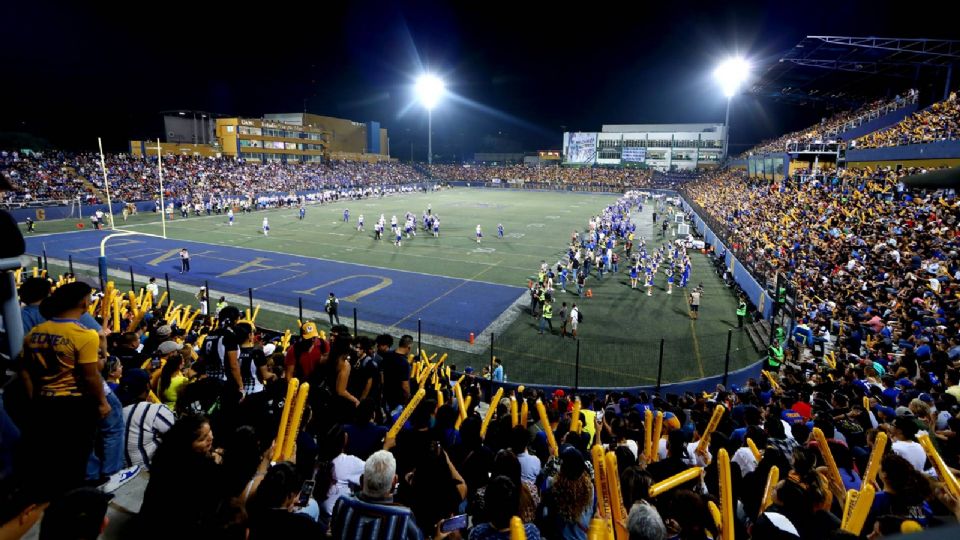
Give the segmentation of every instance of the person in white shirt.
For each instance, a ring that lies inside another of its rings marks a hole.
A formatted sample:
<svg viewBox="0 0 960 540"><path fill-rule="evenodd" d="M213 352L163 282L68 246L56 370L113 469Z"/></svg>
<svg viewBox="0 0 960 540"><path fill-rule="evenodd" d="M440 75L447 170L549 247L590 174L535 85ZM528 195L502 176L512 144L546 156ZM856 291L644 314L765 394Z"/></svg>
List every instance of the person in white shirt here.
<svg viewBox="0 0 960 540"><path fill-rule="evenodd" d="M912 417L898 416L894 422L893 442L891 448L895 453L906 459L918 472L924 472L924 465L926 461L926 454L922 446L917 442L915 438L919 428Z"/></svg>
<svg viewBox="0 0 960 540"><path fill-rule="evenodd" d="M335 425L327 434L327 447L329 451L326 456L321 455L320 459L328 458L332 452L338 454L330 460L332 482L322 503L322 508L326 515L332 515L334 507L338 499L342 496L351 497L354 488L360 486L360 479L364 471L365 462L357 457L345 453L348 440L348 436L339 425Z"/></svg>
<svg viewBox="0 0 960 540"><path fill-rule="evenodd" d="M530 432L523 426L515 426L511 432L511 448L515 453L520 464L521 472L521 479L526 481L535 482L541 470L541 461L537 456L531 455L528 451L528 446L531 441Z"/></svg>
<svg viewBox="0 0 960 540"><path fill-rule="evenodd" d="M151 295L153 303L155 304L159 296L159 288L156 282L156 278L151 277L146 287L146 291Z"/></svg>

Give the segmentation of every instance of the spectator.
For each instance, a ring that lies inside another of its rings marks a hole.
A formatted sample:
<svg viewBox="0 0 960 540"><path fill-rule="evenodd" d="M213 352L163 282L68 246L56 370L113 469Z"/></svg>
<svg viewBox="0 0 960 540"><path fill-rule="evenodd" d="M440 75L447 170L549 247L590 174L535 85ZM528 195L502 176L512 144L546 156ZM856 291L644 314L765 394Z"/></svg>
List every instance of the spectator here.
<svg viewBox="0 0 960 540"><path fill-rule="evenodd" d="M583 456L575 448L569 447L561 451L559 472L554 476L548 478L544 496L549 512L553 534L547 534L548 538L561 538L565 540L587 540L586 532L594 512L594 502L593 484L587 471Z"/></svg>
<svg viewBox="0 0 960 540"><path fill-rule="evenodd" d="M40 540L94 540L100 537L110 520L106 516L110 496L90 487L82 487L70 491L52 502L45 510L41 523L39 536Z"/></svg>
<svg viewBox="0 0 960 540"><path fill-rule="evenodd" d="M484 494L484 506L488 520L477 525L470 531L469 540L507 540L511 539L510 528L510 521L512 517L521 513L521 492L514 481L505 476L496 476L489 483ZM532 523L528 522L523 525L526 540L536 540L540 538L539 529Z"/></svg>
<svg viewBox="0 0 960 540"><path fill-rule="evenodd" d="M361 479L362 492L357 498L347 497L340 498L335 506L331 523L334 539L350 540L369 536L371 530L391 531L391 535L383 540L421 540L423 536L417 527L411 509L394 503L392 494L398 480L396 473L396 462L392 454L386 451L377 451L364 464L364 473Z"/></svg>
<svg viewBox="0 0 960 540"><path fill-rule="evenodd" d="M120 390L124 402L123 415L125 422L125 450L127 466L141 465L149 469L160 440L176 422L176 418L171 409L162 404L149 402L149 375L143 370L133 369L126 372L122 380Z"/></svg>
<svg viewBox="0 0 960 540"><path fill-rule="evenodd" d="M282 462L274 465L268 470L247 504L250 527L250 539L293 538L317 538L323 535L321 527L307 515L295 511L301 489L302 482L293 463Z"/></svg>

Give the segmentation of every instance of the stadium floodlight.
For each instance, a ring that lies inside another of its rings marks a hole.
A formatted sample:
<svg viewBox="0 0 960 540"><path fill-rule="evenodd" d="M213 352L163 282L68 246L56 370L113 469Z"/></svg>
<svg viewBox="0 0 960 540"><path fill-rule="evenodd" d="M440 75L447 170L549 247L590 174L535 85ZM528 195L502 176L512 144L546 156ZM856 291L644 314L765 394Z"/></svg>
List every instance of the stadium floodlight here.
<svg viewBox="0 0 960 540"><path fill-rule="evenodd" d="M428 164L432 164L432 110L443 96L445 92L445 85L442 79L432 74L427 73L422 75L416 80L415 91L419 100L428 113Z"/></svg>
<svg viewBox="0 0 960 540"><path fill-rule="evenodd" d="M718 81L725 96L731 98L737 93L741 85L745 82L749 75L750 69L749 63L741 57L733 57L720 64L714 71L714 76Z"/></svg>
<svg viewBox="0 0 960 540"><path fill-rule="evenodd" d="M726 158L728 154L729 130L730 112L732 99L738 92L740 88L746 81L750 74L750 65L743 57L732 57L721 63L714 71L713 75L718 82L727 100L723 153L723 157Z"/></svg>

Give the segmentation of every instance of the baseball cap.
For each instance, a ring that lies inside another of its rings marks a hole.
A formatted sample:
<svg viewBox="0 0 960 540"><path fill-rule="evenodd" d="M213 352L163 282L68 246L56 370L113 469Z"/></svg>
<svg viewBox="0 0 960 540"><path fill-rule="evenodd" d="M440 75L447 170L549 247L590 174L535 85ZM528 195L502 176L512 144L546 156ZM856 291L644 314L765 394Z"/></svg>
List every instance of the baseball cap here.
<svg viewBox="0 0 960 540"><path fill-rule="evenodd" d="M470 366L468 366L464 369L464 373L468 374L472 374L474 372L474 368Z"/></svg>
<svg viewBox="0 0 960 540"><path fill-rule="evenodd" d="M174 341L165 341L160 344L158 348L158 352L162 355L166 355L171 353L182 349L183 345Z"/></svg>
<svg viewBox="0 0 960 540"><path fill-rule="evenodd" d="M157 336L162 337L169 337L172 333L172 327L169 325L163 325L158 327L156 331Z"/></svg>
<svg viewBox="0 0 960 540"><path fill-rule="evenodd" d="M301 337L305 339L318 338L319 334L315 323L309 321L301 324Z"/></svg>
<svg viewBox="0 0 960 540"><path fill-rule="evenodd" d="M904 406L898 406L895 411L897 417L912 417L913 415L912 411L908 407Z"/></svg>
<svg viewBox="0 0 960 540"><path fill-rule="evenodd" d="M275 352L277 347L276 345L272 343L267 344L263 346L263 351L265 356L270 356Z"/></svg>

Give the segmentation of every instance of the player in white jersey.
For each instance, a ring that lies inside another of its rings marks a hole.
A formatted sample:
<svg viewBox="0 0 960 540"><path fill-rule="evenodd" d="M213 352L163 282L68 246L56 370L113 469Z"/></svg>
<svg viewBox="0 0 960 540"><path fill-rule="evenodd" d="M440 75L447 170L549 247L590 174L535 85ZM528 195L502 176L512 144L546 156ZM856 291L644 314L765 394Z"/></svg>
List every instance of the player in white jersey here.
<svg viewBox="0 0 960 540"><path fill-rule="evenodd" d="M268 237L269 229L270 229L267 217L264 217L262 222L262 226L263 234Z"/></svg>
<svg viewBox="0 0 960 540"><path fill-rule="evenodd" d="M439 219L435 216L434 215L432 222L433 236L435 237L439 237L439 230L440 226Z"/></svg>
<svg viewBox="0 0 960 540"><path fill-rule="evenodd" d="M234 217L233 208L229 208L227 214L229 226L233 227L234 221Z"/></svg>
<svg viewBox="0 0 960 540"><path fill-rule="evenodd" d="M391 227L392 231L396 232L398 228L398 224L396 215L391 216Z"/></svg>
<svg viewBox="0 0 960 540"><path fill-rule="evenodd" d="M476 243L479 244L481 243L482 235L482 231L481 226L479 223L476 227Z"/></svg>
<svg viewBox="0 0 960 540"><path fill-rule="evenodd" d="M364 229L364 218L363 214L360 214L358 218L358 224L357 231L363 231Z"/></svg>

